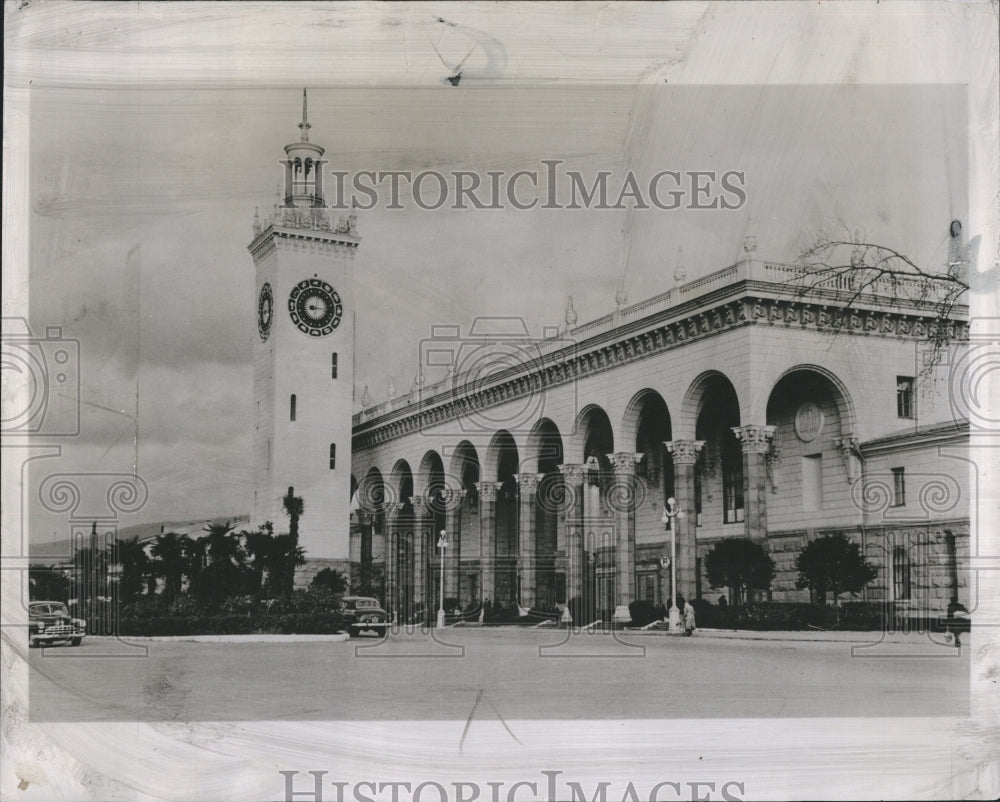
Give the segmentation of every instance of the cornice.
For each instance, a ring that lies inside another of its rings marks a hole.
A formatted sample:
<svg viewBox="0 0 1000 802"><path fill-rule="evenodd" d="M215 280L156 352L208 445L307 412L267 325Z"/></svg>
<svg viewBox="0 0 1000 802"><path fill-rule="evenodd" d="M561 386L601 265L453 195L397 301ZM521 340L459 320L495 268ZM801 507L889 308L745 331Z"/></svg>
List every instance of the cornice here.
<svg viewBox="0 0 1000 802"><path fill-rule="evenodd" d="M748 326L776 327L834 334L915 340L933 337L932 309L919 314L890 309L847 310L817 301L752 293L710 304L712 294L671 310L672 319L661 319L667 315L657 315L549 353L543 353L534 361L497 374L487 387L481 381L471 386L461 385L354 425L353 450L359 451L435 425L601 373L708 338ZM955 320L948 323L953 338L962 339L968 336L968 322ZM733 295L733 286L721 296Z"/></svg>

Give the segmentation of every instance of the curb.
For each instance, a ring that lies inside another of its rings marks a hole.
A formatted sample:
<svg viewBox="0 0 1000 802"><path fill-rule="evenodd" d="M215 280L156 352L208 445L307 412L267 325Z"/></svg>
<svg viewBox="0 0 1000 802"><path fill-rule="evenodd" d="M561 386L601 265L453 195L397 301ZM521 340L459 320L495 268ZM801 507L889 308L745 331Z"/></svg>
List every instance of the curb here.
<svg viewBox="0 0 1000 802"><path fill-rule="evenodd" d="M319 634L273 634L261 633L259 634L229 635L191 635L169 636L139 636L125 635L112 639L133 642L184 642L207 643L280 643L303 642L343 642L350 639L348 633L341 633L325 635ZM87 636L94 639L107 639L102 636Z"/></svg>

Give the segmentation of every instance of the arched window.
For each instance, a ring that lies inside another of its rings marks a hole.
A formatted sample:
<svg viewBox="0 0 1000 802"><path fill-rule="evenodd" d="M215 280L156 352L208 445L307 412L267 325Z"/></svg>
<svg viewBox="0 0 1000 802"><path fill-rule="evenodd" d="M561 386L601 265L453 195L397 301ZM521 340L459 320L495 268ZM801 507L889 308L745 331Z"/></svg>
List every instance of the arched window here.
<svg viewBox="0 0 1000 802"><path fill-rule="evenodd" d="M909 559L906 549L900 546L893 549L892 556L892 601L905 601L911 598L911 568Z"/></svg>

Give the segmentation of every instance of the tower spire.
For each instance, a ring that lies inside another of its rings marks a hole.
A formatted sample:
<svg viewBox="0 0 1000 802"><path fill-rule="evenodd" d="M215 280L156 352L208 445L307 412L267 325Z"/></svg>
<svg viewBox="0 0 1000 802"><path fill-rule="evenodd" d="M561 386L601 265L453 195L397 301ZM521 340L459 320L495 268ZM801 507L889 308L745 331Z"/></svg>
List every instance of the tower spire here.
<svg viewBox="0 0 1000 802"><path fill-rule="evenodd" d="M302 121L299 125L301 132L301 142L309 142L309 136L308 132L310 127L307 117L307 89L303 88L303 104Z"/></svg>

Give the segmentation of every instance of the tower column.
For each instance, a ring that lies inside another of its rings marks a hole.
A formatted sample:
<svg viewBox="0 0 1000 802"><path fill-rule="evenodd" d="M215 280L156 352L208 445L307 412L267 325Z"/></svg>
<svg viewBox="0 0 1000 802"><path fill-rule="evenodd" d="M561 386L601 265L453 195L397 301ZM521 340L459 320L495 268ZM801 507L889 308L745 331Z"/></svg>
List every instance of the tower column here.
<svg viewBox="0 0 1000 802"><path fill-rule="evenodd" d="M746 537L756 541L762 541L767 536L767 494L766 489L767 455L775 430L775 426L750 424L731 428L742 447L743 468L744 518Z"/></svg>
<svg viewBox="0 0 1000 802"><path fill-rule="evenodd" d="M617 605L628 605L635 597L635 535L636 465L644 455L640 453L621 452L609 455L615 474L615 481L608 495L607 502L613 513L615 521L616 554Z"/></svg>
<svg viewBox="0 0 1000 802"><path fill-rule="evenodd" d="M519 550L520 604L529 609L535 606L536 600L537 570L536 543L536 502L538 485L544 475L539 473L522 473L514 476L518 486L519 510Z"/></svg>
<svg viewBox="0 0 1000 802"><path fill-rule="evenodd" d="M413 583L414 603L423 603L427 614L429 597L427 591L427 544L430 532L431 518L426 499L422 496L414 496L409 499L413 509Z"/></svg>
<svg viewBox="0 0 1000 802"><path fill-rule="evenodd" d="M674 594L680 593L687 599L694 598L696 586L696 541L697 519L695 504L695 474L697 457L706 442L699 440L676 440L664 442L673 462L674 468L675 497L679 513L672 523L675 528L676 548L676 567L677 587Z"/></svg>
<svg viewBox="0 0 1000 802"><path fill-rule="evenodd" d="M584 538L583 527L584 505L584 490L583 486L585 466L581 464L563 464L558 466L562 475L563 487L563 502L562 517L565 523L565 541L567 554L568 572L566 587L567 602L575 598L582 602L583 594L584 560ZM579 625L585 622L574 622Z"/></svg>
<svg viewBox="0 0 1000 802"><path fill-rule="evenodd" d="M492 482L482 481L475 484L481 498L479 507L481 547L480 554L482 577L481 585L483 600L495 601L496 509L497 494L501 486L501 482Z"/></svg>

